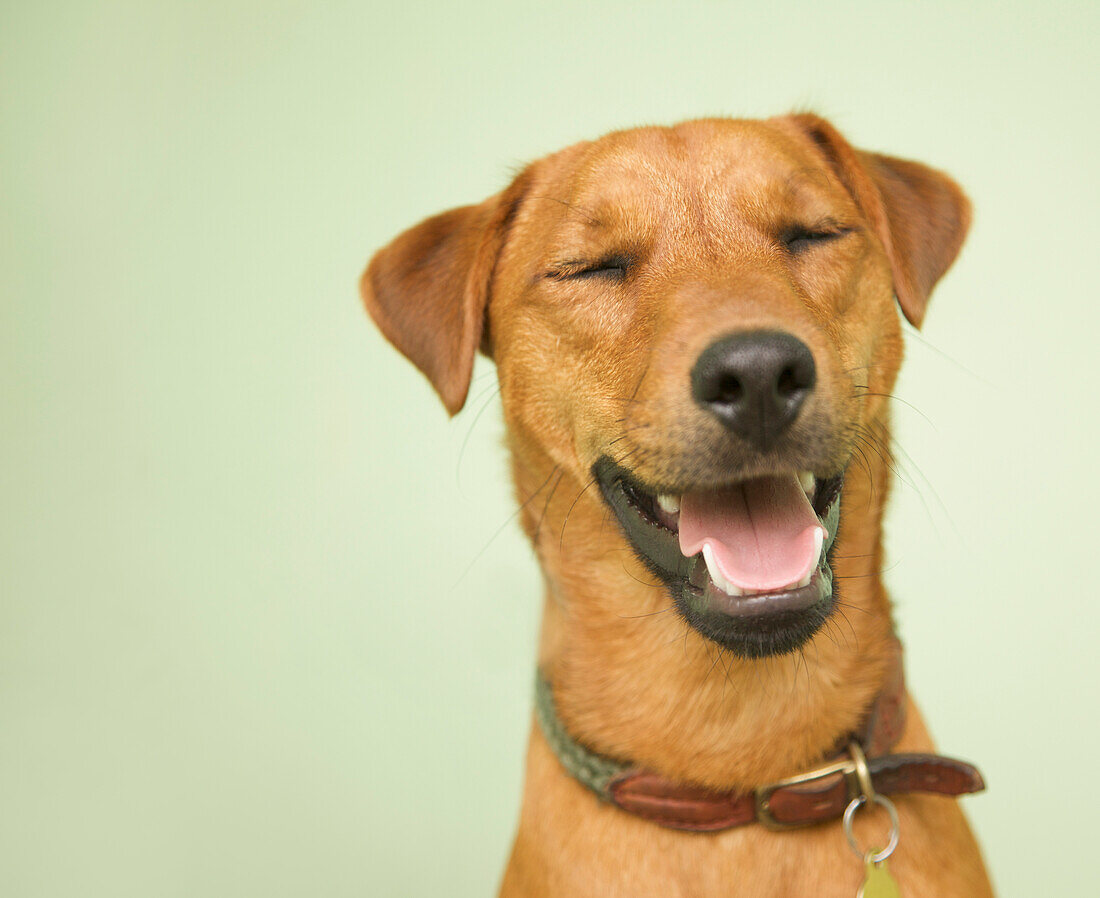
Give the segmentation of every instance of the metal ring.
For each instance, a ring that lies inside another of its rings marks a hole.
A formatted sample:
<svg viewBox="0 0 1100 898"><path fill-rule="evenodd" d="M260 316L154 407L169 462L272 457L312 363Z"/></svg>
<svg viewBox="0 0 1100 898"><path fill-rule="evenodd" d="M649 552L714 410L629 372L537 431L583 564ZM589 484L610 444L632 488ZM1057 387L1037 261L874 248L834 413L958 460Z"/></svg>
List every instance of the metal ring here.
<svg viewBox="0 0 1100 898"><path fill-rule="evenodd" d="M856 842L852 829L852 821L857 810L869 800L861 795L852 800L845 810L843 817L843 828L849 844L853 851L862 859L869 857L872 862L876 864L880 863L889 857L897 847L900 829L896 808L891 800L883 795L875 794L870 800L884 808L889 816L891 824L891 832L889 841L886 847L880 851L872 853L869 849L866 853L861 851Z"/></svg>

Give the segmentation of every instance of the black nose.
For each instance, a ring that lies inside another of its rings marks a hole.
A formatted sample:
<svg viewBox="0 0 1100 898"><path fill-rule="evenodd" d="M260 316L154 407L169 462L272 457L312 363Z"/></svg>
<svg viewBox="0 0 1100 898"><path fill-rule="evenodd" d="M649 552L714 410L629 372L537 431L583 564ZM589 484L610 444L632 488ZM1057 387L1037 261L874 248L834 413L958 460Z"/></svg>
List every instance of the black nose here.
<svg viewBox="0 0 1100 898"><path fill-rule="evenodd" d="M810 349L792 335L777 331L753 331L726 337L710 345L699 357L691 373L692 391L696 402L714 415L730 430L763 450L769 448L794 420L805 400L812 392L816 379L815 363Z"/></svg>

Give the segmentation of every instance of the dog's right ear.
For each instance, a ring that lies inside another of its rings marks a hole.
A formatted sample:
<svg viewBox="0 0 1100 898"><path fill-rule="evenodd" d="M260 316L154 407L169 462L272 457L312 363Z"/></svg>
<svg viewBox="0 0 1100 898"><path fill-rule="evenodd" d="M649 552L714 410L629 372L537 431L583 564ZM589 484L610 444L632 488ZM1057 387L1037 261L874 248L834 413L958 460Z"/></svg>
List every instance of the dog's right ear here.
<svg viewBox="0 0 1100 898"><path fill-rule="evenodd" d="M468 392L475 354L482 341L485 317L494 268L508 229L530 177L525 171L506 190L477 205L465 206L432 217L406 231L374 255L359 282L364 305L386 338L419 368L431 382L451 416L463 408Z"/></svg>

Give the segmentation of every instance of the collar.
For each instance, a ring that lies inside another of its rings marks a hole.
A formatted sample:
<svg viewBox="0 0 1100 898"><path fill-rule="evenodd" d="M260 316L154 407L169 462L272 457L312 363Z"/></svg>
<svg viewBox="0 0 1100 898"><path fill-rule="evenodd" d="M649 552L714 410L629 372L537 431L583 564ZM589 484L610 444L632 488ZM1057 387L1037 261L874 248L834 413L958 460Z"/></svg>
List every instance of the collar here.
<svg viewBox="0 0 1100 898"><path fill-rule="evenodd" d="M841 818L849 802L871 791L886 794L921 792L952 796L984 790L982 775L971 764L938 755L921 753L889 754L904 730L906 693L899 645L882 691L877 695L858 730L842 740L828 760L811 769L746 792L716 791L666 778L660 774L599 755L572 739L556 711L551 684L539 673L536 684L536 716L546 740L561 764L572 776L602 799L628 812L668 828L698 832L713 832L756 822L772 829L782 830Z"/></svg>

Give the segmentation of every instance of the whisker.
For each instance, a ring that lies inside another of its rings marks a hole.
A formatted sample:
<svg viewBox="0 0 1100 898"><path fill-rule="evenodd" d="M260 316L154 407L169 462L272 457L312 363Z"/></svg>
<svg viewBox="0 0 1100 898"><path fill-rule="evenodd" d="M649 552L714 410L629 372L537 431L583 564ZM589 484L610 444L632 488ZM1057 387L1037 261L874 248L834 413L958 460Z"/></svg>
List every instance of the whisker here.
<svg viewBox="0 0 1100 898"><path fill-rule="evenodd" d="M558 472L558 476L548 493L539 518L532 536L531 541L533 545L538 545L538 538L541 528L542 523L547 513L550 503L557 488L564 476L564 469L561 469L560 465L556 465L554 470Z"/></svg>
<svg viewBox="0 0 1100 898"><path fill-rule="evenodd" d="M649 588L660 588L665 585L659 579L655 582L647 582L640 579L627 569L626 562L624 558L622 565L623 570L631 579L640 584Z"/></svg>
<svg viewBox="0 0 1100 898"><path fill-rule="evenodd" d="M904 328L906 340L912 339L937 355L942 359L952 364L976 380L991 388L994 384L968 367L952 356L933 344L922 334L906 322Z"/></svg>
<svg viewBox="0 0 1100 898"><path fill-rule="evenodd" d="M554 202L566 207L575 212L583 218L590 224L595 225L601 224L600 220L591 213L574 204L556 197L545 195L532 195L527 198L533 200L544 200Z"/></svg>
<svg viewBox="0 0 1100 898"><path fill-rule="evenodd" d="M594 477L587 482L577 495L570 506L563 521L559 537L559 551L563 550L564 546L564 536L565 530L573 510L583 495L596 481Z"/></svg>
<svg viewBox="0 0 1100 898"><path fill-rule="evenodd" d="M717 649L714 659L703 678L703 683L705 683L721 657L721 649L718 645L713 647ZM711 650L712 644L708 644L707 647L708 655Z"/></svg>
<svg viewBox="0 0 1100 898"><path fill-rule="evenodd" d="M553 470L542 485L532 492L505 520L497 529L469 563L452 585L452 589L458 586L467 575L476 563L508 525L512 523L546 486L555 472Z"/></svg>
<svg viewBox="0 0 1100 898"><path fill-rule="evenodd" d="M896 561L888 567L876 571L872 571L864 574L840 575L834 574L834 581L843 580L850 580L865 579L883 575L896 568L900 561Z"/></svg>
<svg viewBox="0 0 1100 898"><path fill-rule="evenodd" d="M665 608L650 612L641 613L636 615L617 615L618 619L630 620L646 618L668 613L668 612L676 610L671 606Z"/></svg>
<svg viewBox="0 0 1100 898"><path fill-rule="evenodd" d="M494 381L494 384L482 392L477 399L489 392L489 398L482 404L472 420L461 445L455 468L456 484L461 490L460 478L461 465L466 449L475 427L483 414L500 392L499 382Z"/></svg>
<svg viewBox="0 0 1100 898"><path fill-rule="evenodd" d="M867 397L880 397L889 399L908 407L919 415L935 430L938 430L931 418L927 416L924 412L907 400L903 399L895 394L874 392L866 392L861 395Z"/></svg>
<svg viewBox="0 0 1100 898"><path fill-rule="evenodd" d="M943 516L951 526L957 536L962 536L957 524L932 482L924 473L905 449L895 442L894 447L901 455L902 460L920 479L931 494ZM931 511L924 502L929 518L934 520ZM922 492L913 484L910 484L920 496Z"/></svg>

